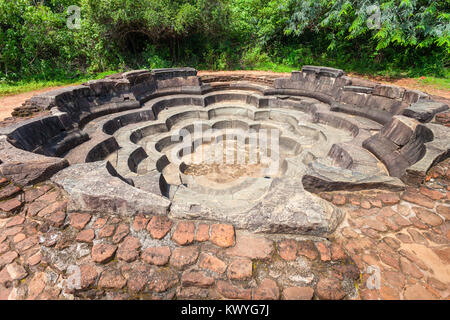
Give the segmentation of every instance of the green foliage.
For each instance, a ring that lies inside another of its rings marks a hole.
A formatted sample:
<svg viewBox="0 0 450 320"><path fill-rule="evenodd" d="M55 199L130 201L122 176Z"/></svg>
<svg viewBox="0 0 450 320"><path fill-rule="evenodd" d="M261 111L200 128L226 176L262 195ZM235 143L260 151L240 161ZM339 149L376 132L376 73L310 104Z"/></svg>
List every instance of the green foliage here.
<svg viewBox="0 0 450 320"><path fill-rule="evenodd" d="M257 69L283 71L297 69L306 64L321 64L364 73L417 76L428 75L447 77L450 51L450 0L192 0L0 0L0 83L23 80L49 81L93 76L106 70L126 70L138 68L156 68L187 65L205 69ZM69 29L66 24L69 14L66 9L71 5L78 5L81 9L81 29Z"/></svg>

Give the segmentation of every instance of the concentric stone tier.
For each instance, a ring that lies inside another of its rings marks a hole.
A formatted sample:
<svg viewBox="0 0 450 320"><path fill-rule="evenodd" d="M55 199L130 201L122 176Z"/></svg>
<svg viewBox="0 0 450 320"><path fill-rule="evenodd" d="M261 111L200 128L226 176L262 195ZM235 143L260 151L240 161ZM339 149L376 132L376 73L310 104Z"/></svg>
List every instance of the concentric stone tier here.
<svg viewBox="0 0 450 320"><path fill-rule="evenodd" d="M301 72L293 72L290 78L271 79L206 79L204 83L191 68L133 71L36 96L25 103L22 109L50 110L52 115L30 119L16 125L0 129L0 173L23 185L50 178L70 194L69 211L99 211L125 215L148 213L173 217L228 222L237 227L259 232L292 233L323 235L332 233L343 219L343 212L310 192L377 188L381 189L402 190L405 183L416 184L421 182L431 165L449 156L450 134L448 129L432 122L436 114L449 108L445 105L431 100L423 93L354 79L346 76L342 70L321 67L305 66ZM253 133L259 135L265 130L277 132L278 145L258 150L259 163L211 164L204 150L218 150L217 145L226 154L248 154ZM190 140L185 138L174 139L181 132L192 134L199 131L203 136ZM268 174L266 169L274 163L275 158L278 169ZM211 131L214 139L205 140L205 135ZM205 158L199 163L192 163L194 157Z"/></svg>

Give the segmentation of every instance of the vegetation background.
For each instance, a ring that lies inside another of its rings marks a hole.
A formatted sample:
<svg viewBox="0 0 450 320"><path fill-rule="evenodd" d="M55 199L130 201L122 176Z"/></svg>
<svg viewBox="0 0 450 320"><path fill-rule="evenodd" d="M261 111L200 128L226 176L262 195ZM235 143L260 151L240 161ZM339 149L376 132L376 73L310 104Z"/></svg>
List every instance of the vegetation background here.
<svg viewBox="0 0 450 320"><path fill-rule="evenodd" d="M425 76L449 89L450 23L450 0L202 0L0 0L0 92L14 92L16 87L34 88L102 77L108 73L139 68L158 68L178 66L189 66L208 70L253 69L289 72L306 64L325 65L363 74L417 77ZM71 30L66 24L71 15L67 10L72 4L81 7L81 28ZM368 21L379 25L375 28L369 27Z"/></svg>

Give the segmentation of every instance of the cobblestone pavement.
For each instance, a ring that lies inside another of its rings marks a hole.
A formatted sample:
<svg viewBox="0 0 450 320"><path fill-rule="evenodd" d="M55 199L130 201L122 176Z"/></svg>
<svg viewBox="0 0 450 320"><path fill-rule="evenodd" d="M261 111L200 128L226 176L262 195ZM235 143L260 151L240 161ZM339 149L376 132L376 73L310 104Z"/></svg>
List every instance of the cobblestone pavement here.
<svg viewBox="0 0 450 320"><path fill-rule="evenodd" d="M105 216L101 214L66 213L67 197L62 190L48 182L24 189L15 186L5 179L0 180L0 299L449 299L450 267L449 225L450 211L450 158L430 170L426 183L419 188L410 188L402 192L390 192L379 190L321 193L321 197L346 210L346 219L339 229L329 239L288 235L259 235L240 230L235 230L233 226L200 221L173 221L163 217L141 215L134 217Z"/></svg>

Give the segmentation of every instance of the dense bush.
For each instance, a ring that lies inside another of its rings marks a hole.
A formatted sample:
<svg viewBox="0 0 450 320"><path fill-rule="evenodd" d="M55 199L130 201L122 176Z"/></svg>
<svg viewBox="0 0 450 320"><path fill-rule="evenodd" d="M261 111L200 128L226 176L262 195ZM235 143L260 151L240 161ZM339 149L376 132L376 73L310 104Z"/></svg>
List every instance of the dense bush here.
<svg viewBox="0 0 450 320"><path fill-rule="evenodd" d="M142 67L151 68L187 65L205 69L219 69L254 68L287 71L305 64L324 64L361 72L404 73L411 75L431 75L446 76L449 64L450 46L450 0L330 0L98 0L0 0L0 80L43 79L67 78L110 70L123 70ZM69 14L67 10L72 4L81 7L81 29L69 29L66 24Z"/></svg>

